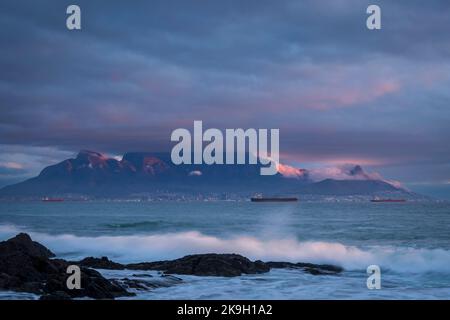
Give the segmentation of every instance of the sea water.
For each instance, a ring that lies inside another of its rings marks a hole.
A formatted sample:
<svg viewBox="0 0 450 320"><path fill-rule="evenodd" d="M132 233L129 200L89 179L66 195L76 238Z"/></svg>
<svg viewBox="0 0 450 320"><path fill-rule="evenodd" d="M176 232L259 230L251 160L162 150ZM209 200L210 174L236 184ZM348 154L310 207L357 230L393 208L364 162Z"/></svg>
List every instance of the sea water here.
<svg viewBox="0 0 450 320"><path fill-rule="evenodd" d="M247 201L138 202L96 201L66 202L57 203L33 202L0 202L0 240L5 240L20 232L27 232L37 241L45 245L61 258L78 259L88 256L106 256L117 262L139 262L178 258L188 254L205 253L239 253L251 259L336 264L346 269L339 276L314 276L295 269L273 269L268 273L230 278L212 277L180 276L184 281L174 286L139 292L138 298L145 299L388 299L450 299L450 202L379 203L357 202L254 203ZM373 264L381 267L381 290L367 289L367 267ZM102 271L104 275L111 278L131 276L132 271ZM0 299L33 298L32 295L0 292Z"/></svg>

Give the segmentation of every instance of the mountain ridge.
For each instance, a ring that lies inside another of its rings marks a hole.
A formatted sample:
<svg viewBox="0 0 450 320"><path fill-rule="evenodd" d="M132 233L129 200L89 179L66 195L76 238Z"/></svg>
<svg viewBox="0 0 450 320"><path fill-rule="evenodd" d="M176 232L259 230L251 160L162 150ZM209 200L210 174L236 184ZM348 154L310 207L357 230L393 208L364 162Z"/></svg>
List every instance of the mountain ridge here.
<svg viewBox="0 0 450 320"><path fill-rule="evenodd" d="M128 152L123 155L122 159L110 158L96 151L81 150L76 157L64 160L56 164L45 167L38 176L26 180L0 189L0 197L34 197L75 195L100 198L129 197L134 195L181 194L232 194L247 197L255 193L270 194L301 194L345 196L350 195L376 195L384 192L391 193L407 194L408 192L383 180L373 178L364 172L361 166L356 165L348 169L349 180L325 179L318 181L312 180L307 169L291 168L296 172L295 176L282 175L281 170L274 176L263 176L259 174L261 165L242 164L238 165L208 165L204 164L180 165L175 165L171 162L169 153L140 152Z"/></svg>

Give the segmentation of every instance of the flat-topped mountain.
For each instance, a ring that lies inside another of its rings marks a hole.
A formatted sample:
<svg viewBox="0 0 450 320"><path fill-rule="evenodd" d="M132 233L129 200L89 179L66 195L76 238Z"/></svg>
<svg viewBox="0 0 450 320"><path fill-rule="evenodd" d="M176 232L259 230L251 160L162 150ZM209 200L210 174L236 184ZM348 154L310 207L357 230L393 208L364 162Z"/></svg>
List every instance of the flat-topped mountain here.
<svg viewBox="0 0 450 320"><path fill-rule="evenodd" d="M74 158L65 160L57 164L44 168L38 176L16 184L0 189L0 197L36 197L74 195L93 197L127 197L133 195L145 195L170 193L175 194L207 194L218 193L248 196L257 193L276 195L282 194L345 195L373 195L385 192L407 192L381 179L376 179L366 174L360 166L351 167L348 173L349 180L326 179L322 181L313 181L310 176L308 170L292 168L296 172L295 176L286 175L282 169L274 176L260 176L260 165L241 164L237 165L173 165L169 153L134 152L126 153L121 160L107 157L98 152L83 150Z"/></svg>

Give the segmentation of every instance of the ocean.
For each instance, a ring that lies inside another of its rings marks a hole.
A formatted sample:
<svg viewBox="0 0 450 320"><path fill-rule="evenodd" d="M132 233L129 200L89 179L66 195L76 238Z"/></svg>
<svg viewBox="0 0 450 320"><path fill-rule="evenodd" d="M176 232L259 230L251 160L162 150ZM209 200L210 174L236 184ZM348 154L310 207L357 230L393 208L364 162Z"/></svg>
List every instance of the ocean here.
<svg viewBox="0 0 450 320"><path fill-rule="evenodd" d="M254 203L247 201L196 201L148 202L96 201L44 203L46 202L0 202L0 240L5 240L20 232L26 232L64 259L76 260L89 256L106 256L117 262L138 262L180 258L186 254L207 253L239 253L253 260L325 263L342 266L345 270L341 275L311 275L295 269L272 269L269 273L231 278L215 277L178 276L185 281L173 286L138 292L137 299L450 299L450 202L373 203L369 202L332 202ZM381 267L381 289L368 290L366 267L376 264ZM23 293L0 292L0 299L36 299L35 295ZM100 270L107 278L132 277L133 271L112 271Z"/></svg>

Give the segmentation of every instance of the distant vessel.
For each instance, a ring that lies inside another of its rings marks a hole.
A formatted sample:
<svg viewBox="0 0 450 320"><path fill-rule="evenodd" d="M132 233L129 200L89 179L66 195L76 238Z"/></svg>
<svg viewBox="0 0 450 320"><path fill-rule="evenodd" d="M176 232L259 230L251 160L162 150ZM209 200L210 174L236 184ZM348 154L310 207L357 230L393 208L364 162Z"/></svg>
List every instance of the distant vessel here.
<svg viewBox="0 0 450 320"><path fill-rule="evenodd" d="M369 201L373 202L406 202L406 200L404 199L373 199Z"/></svg>
<svg viewBox="0 0 450 320"><path fill-rule="evenodd" d="M44 197L46 198L42 198L41 201L44 202L62 202L65 200L62 198L54 198Z"/></svg>
<svg viewBox="0 0 450 320"><path fill-rule="evenodd" d="M298 198L296 197L270 197L254 196L256 197L251 197L251 202L294 202L298 201Z"/></svg>

